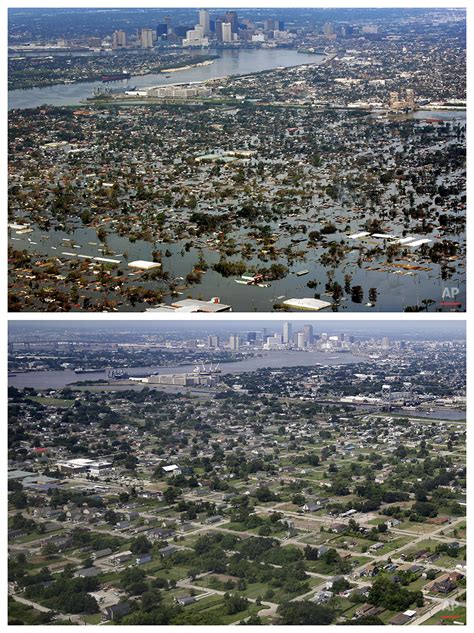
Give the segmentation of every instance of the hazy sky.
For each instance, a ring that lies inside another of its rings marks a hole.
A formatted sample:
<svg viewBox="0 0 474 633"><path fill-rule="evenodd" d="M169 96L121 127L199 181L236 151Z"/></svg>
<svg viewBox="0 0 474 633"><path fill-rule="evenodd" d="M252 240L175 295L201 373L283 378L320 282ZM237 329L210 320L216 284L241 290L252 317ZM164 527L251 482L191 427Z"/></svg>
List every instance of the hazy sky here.
<svg viewBox="0 0 474 633"><path fill-rule="evenodd" d="M9 321L9 335L17 339L23 335L30 337L35 332L51 335L65 336L77 334L83 338L88 333L102 336L108 332L115 335L121 332L129 334L134 332L141 335L148 333L153 334L180 333L184 338L209 334L228 334L236 332L258 331L265 327L270 332L280 332L285 321L291 322L294 330L302 329L304 324L309 323L313 325L315 333L322 332L334 333L345 332L366 338L388 336L393 338L418 339L439 339L444 340L465 338L465 321L429 320L425 321L395 320L366 321L356 320L321 320L317 319L293 320L291 318L279 320L257 319L253 320L225 319L204 321L200 319L184 320L161 320L147 321L133 319L121 320L109 320L53 321L43 320L25 321Z"/></svg>

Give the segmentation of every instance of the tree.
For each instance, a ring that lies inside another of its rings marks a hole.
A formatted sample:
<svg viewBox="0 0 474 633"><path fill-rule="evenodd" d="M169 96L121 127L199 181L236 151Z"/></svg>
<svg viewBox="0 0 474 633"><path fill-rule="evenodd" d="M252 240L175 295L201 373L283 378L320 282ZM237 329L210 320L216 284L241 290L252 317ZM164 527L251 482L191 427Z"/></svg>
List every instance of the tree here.
<svg viewBox="0 0 474 633"><path fill-rule="evenodd" d="M28 503L27 497L22 490L18 490L12 493L9 497L9 503L14 507L18 509L23 509L27 507Z"/></svg>
<svg viewBox="0 0 474 633"><path fill-rule="evenodd" d="M130 551L135 554L142 554L146 553L150 551L152 547L152 544L145 535L140 535L132 541L132 543L130 547Z"/></svg>
<svg viewBox="0 0 474 633"><path fill-rule="evenodd" d="M327 606L318 605L308 601L299 601L297 602L289 602L281 604L278 608L277 612L279 616L279 624L286 625L328 625L333 621L334 615L333 610Z"/></svg>

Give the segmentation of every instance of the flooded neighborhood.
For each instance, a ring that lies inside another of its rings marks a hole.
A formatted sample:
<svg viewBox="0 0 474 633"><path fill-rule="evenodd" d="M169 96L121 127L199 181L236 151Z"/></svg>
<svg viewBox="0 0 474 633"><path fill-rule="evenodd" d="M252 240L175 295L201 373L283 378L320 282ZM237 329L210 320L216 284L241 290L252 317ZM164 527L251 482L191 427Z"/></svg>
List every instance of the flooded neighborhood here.
<svg viewBox="0 0 474 633"><path fill-rule="evenodd" d="M432 10L390 22L382 15L379 24L321 24L271 30L247 23L251 38L197 45L175 49L155 41L147 66L134 47L113 51L109 67L121 73L104 75L103 53L71 54L70 82L45 86L44 71L29 78L27 90L11 90L9 118L9 217L10 311L263 311L321 310L345 311L440 311L465 310L465 232L466 210L465 26L461 13ZM15 57L10 62L13 87L26 75L21 66L15 71ZM84 82L84 59L96 70L95 81ZM55 72L65 82L64 51Z"/></svg>

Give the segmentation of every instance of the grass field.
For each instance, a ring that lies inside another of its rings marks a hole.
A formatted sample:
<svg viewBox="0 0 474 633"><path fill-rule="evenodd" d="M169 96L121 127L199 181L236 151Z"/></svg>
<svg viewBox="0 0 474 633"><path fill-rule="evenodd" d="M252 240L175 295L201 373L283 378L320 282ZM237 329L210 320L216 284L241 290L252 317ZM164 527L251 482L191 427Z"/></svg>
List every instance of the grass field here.
<svg viewBox="0 0 474 633"><path fill-rule="evenodd" d="M424 625L454 625L455 622L461 622L466 625L466 608L461 606L451 609L447 609L440 611L434 615L429 619L422 623Z"/></svg>

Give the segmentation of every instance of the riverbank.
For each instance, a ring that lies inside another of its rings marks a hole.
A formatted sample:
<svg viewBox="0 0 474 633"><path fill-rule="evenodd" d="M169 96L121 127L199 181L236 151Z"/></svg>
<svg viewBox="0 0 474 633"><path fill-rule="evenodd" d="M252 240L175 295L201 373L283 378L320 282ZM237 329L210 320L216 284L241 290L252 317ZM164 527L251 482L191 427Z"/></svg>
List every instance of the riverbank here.
<svg viewBox="0 0 474 633"><path fill-rule="evenodd" d="M299 53L291 49L246 49L220 50L211 49L208 55L199 57L197 63L212 59L215 63L191 67L187 69L183 68L179 73L179 78L182 83L198 82L225 77L258 73L265 70L270 71L280 67L291 67L307 64L317 64L323 62L323 56ZM100 80L69 83L63 83L33 88L9 89L8 98L8 109L26 109L38 107L43 105L62 106L66 105L77 106L99 89L103 89L104 85ZM138 89L152 85L167 85L177 82L174 73L167 77L168 70L160 67L159 72L154 72L154 68L149 67L148 72L143 74L133 72L128 84ZM182 65L175 61L166 65L176 69ZM189 57L184 61L184 65L190 65ZM122 63L120 67L120 73L127 64ZM104 72L111 69L103 67Z"/></svg>
<svg viewBox="0 0 474 633"><path fill-rule="evenodd" d="M51 75L52 69L45 68L43 76L39 77L37 72L34 77L25 76L20 79L16 77L14 69L9 68L8 90L10 91L49 87L102 82L102 76L109 75L118 75L124 71L132 75L131 82L134 77L143 77L154 74L180 72L211 64L221 56L216 54L195 56L197 55L184 54L189 58L174 62L142 67L143 60L138 60L135 65L129 60L124 60L119 57L112 63L108 64L107 67L86 75L77 76L77 71L68 66L58 69L60 76ZM190 64L190 57L198 60ZM100 54L100 59L104 60L104 55ZM124 81L119 79L118 82Z"/></svg>

